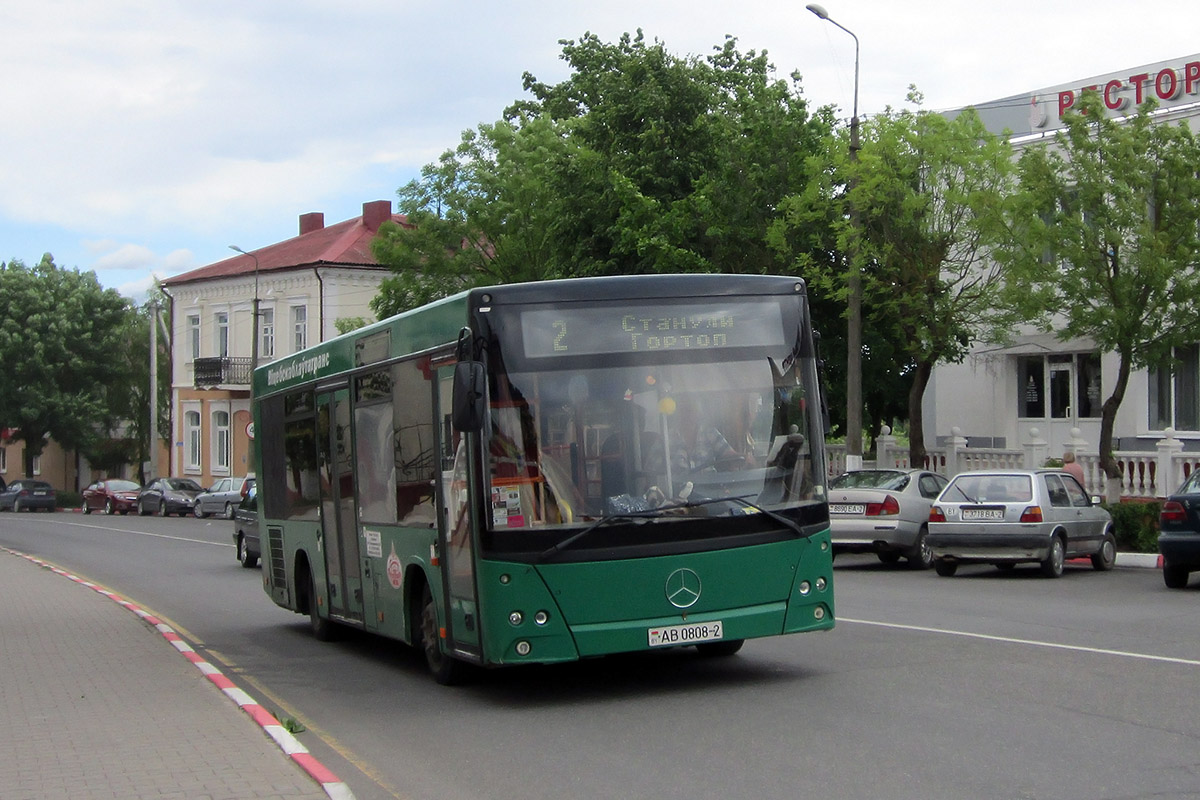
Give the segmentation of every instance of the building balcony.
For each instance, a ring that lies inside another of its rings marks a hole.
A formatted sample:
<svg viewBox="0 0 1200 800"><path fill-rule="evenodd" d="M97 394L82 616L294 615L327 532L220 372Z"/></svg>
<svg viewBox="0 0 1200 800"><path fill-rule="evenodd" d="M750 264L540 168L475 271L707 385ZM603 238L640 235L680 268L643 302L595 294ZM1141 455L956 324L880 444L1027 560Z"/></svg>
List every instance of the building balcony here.
<svg viewBox="0 0 1200 800"><path fill-rule="evenodd" d="M199 389L220 386L250 386L252 371L252 358L211 357L213 358L196 358L193 363L194 386Z"/></svg>

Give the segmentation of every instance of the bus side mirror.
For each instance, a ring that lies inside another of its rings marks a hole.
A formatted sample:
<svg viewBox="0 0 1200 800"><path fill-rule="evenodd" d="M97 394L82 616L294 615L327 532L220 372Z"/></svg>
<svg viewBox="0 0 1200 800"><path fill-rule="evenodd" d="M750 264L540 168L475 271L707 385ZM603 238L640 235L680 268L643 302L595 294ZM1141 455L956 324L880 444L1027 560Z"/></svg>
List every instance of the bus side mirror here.
<svg viewBox="0 0 1200 800"><path fill-rule="evenodd" d="M483 363L478 361L462 361L455 364L452 404L452 423L455 428L464 432L476 432L482 430L485 411L485 402L487 394L486 375Z"/></svg>

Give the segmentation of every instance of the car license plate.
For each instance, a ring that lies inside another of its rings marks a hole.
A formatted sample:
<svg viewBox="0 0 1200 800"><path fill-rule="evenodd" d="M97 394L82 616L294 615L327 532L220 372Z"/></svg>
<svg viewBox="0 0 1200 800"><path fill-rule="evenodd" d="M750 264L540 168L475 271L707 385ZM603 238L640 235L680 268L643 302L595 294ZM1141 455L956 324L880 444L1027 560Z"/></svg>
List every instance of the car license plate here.
<svg viewBox="0 0 1200 800"><path fill-rule="evenodd" d="M1004 519L1004 509L965 509L962 510L962 520L990 520L992 521Z"/></svg>
<svg viewBox="0 0 1200 800"><path fill-rule="evenodd" d="M723 624L720 620L716 621L648 628L648 641L650 647L677 645L682 645L719 640L723 639Z"/></svg>
<svg viewBox="0 0 1200 800"><path fill-rule="evenodd" d="M830 513L837 514L861 514L865 513L865 505L861 504L830 504L829 509Z"/></svg>

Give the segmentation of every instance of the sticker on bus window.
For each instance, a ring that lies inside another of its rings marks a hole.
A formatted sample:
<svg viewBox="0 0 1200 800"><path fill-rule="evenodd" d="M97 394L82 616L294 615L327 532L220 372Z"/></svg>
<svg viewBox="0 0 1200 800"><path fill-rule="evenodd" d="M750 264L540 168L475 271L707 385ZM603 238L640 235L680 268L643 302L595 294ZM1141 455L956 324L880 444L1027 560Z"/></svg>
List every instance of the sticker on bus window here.
<svg viewBox="0 0 1200 800"><path fill-rule="evenodd" d="M493 528L505 527L512 528L525 526L525 518L522 512L520 490L518 486L493 486L492 491Z"/></svg>

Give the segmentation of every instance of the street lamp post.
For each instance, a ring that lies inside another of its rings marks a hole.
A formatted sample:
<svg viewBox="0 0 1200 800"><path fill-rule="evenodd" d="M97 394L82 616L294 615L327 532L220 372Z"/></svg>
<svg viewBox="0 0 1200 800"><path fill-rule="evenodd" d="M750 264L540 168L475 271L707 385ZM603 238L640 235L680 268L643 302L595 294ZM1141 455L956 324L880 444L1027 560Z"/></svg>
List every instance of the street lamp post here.
<svg viewBox="0 0 1200 800"><path fill-rule="evenodd" d="M237 245L230 245L229 249L248 256L254 260L254 293L252 307L252 342L251 365L251 387L253 383L253 370L257 368L259 359L259 319L260 315L259 308L260 301L259 294L259 263L257 257L252 253L245 251Z"/></svg>
<svg viewBox="0 0 1200 800"><path fill-rule="evenodd" d="M850 253L850 268L848 272L847 373L846 385L847 403L846 470L861 468L863 447L862 434L862 296L861 274L857 261L857 244L854 243ZM851 167L850 202L850 219L856 235L860 230L859 214L854 198L854 190L857 184L857 166L859 147L858 95L859 91L859 39L854 33L830 17L823 7L814 3L805 7L822 20L831 23L851 36L855 43L855 66L853 111L850 127L850 154Z"/></svg>

